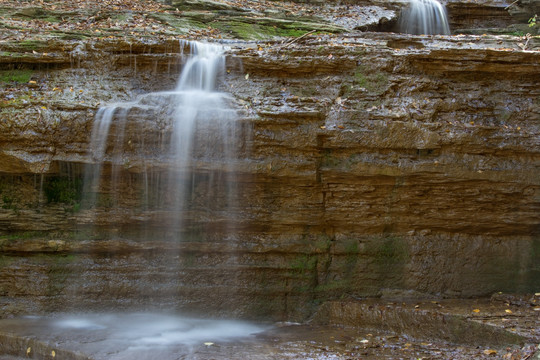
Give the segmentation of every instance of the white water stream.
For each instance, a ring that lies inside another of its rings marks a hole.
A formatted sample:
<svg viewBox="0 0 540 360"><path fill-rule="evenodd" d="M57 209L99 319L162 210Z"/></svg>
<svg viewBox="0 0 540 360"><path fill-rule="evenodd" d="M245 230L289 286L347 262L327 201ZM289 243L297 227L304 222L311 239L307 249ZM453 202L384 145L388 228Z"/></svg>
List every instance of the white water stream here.
<svg viewBox="0 0 540 360"><path fill-rule="evenodd" d="M421 35L433 35L437 34L446 35L451 35L449 24L445 7L438 0L410 0L409 6L404 9L400 17L399 26L400 31L405 33Z"/></svg>
<svg viewBox="0 0 540 360"><path fill-rule="evenodd" d="M91 136L91 160L85 176L85 202L88 207L106 204L114 208L122 201L118 197L126 187L122 182L121 173L132 170L143 175L143 189L133 189L132 193L141 194L139 201L141 211L150 208L168 212L168 225L177 229L182 226L183 216L179 213L195 203L200 208L215 208L214 199L218 183L222 184L219 196L225 204L232 196L233 182L231 164L236 155L236 125L237 113L230 105L231 99L227 94L217 91L218 81L225 73L225 49L222 45L194 42L181 42L179 48L190 47L189 55L174 90L144 94L134 101L108 105L97 112ZM204 185L196 183L201 173L204 178ZM198 186L197 195L193 190Z"/></svg>

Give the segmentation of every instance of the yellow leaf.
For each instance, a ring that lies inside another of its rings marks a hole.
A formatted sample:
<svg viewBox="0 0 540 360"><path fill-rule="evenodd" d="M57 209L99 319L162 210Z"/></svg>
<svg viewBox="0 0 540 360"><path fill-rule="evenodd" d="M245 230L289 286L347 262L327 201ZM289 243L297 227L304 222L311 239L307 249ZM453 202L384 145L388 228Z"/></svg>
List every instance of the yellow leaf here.
<svg viewBox="0 0 540 360"><path fill-rule="evenodd" d="M46 110L47 110L47 107L43 106L42 105L41 109Z"/></svg>
<svg viewBox="0 0 540 360"><path fill-rule="evenodd" d="M51 355L54 359L56 355L56 354L54 350L52 350Z"/></svg>
<svg viewBox="0 0 540 360"><path fill-rule="evenodd" d="M246 80L250 79L249 78L249 74L246 74L245 77Z"/></svg>
<svg viewBox="0 0 540 360"><path fill-rule="evenodd" d="M37 82L33 80L31 80L27 83L32 84L37 84Z"/></svg>
<svg viewBox="0 0 540 360"><path fill-rule="evenodd" d="M209 346L211 346L215 344L211 342L210 342L205 342L204 345Z"/></svg>
<svg viewBox="0 0 540 360"><path fill-rule="evenodd" d="M474 309L473 312L478 313L481 311L478 309Z"/></svg>
<svg viewBox="0 0 540 360"><path fill-rule="evenodd" d="M506 309L505 312L510 314L513 312L509 309Z"/></svg>
<svg viewBox="0 0 540 360"><path fill-rule="evenodd" d="M497 354L497 351L495 350L487 349L483 351L484 354L489 355L493 355Z"/></svg>
<svg viewBox="0 0 540 360"><path fill-rule="evenodd" d="M28 356L31 352L31 347L28 347L26 351L26 355Z"/></svg>

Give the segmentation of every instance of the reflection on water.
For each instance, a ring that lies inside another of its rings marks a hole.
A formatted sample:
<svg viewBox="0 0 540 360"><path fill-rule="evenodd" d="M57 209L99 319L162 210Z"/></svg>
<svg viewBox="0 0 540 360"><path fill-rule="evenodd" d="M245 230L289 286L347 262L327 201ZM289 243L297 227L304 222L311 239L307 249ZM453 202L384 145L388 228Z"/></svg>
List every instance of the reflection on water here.
<svg viewBox="0 0 540 360"><path fill-rule="evenodd" d="M141 359L189 359L196 358L195 353L199 353L204 349L215 351L228 343L254 340L255 334L268 330L268 326L259 325L242 321L230 320L200 319L180 316L176 314L150 313L123 313L121 314L83 314L79 315L65 314L52 317L27 317L23 319L4 320L3 324L13 332L23 336L37 338L64 349L78 353L90 355L92 359L106 359L111 360L130 359L134 360Z"/></svg>
<svg viewBox="0 0 540 360"><path fill-rule="evenodd" d="M52 321L52 326L57 329L86 332L91 333L95 331L108 334L110 340L123 341L135 347L144 347L156 345L193 345L214 342L222 342L249 336L264 330L264 328L250 323L230 320L218 320L187 318L176 315L170 315L146 313L134 313L136 314L108 315L90 315L61 317Z"/></svg>

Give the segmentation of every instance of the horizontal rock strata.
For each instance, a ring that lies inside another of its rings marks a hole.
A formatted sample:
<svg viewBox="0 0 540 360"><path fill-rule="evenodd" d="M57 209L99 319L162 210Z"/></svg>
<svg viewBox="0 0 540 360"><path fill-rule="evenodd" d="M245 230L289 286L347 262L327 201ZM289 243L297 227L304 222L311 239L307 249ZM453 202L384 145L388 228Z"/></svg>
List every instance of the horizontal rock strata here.
<svg viewBox="0 0 540 360"><path fill-rule="evenodd" d="M196 182L182 228L174 228L176 213L165 210L149 200L167 197L157 189L143 191L168 166L152 160L155 153L137 151L141 125L150 139L167 133L167 125L158 126L154 117L132 115L125 140L126 162L104 165L104 178L114 172L119 182L101 187L102 201L89 209L80 198L81 182L91 161L87 154L94 115L101 104L132 100L139 95L173 88L183 62L178 41L126 43L117 40L43 45L37 54L10 47L13 54L0 59L6 68L29 55L32 82L5 89L0 116L0 294L4 313L53 310L58 308L161 307L176 308L270 318L306 318L321 301L343 297L381 296L389 289L396 292L411 290L430 296L477 296L499 291L533 291L539 286L540 142L539 104L540 58L537 42L531 41L527 50L513 38L501 36L430 37L367 33L360 36L309 36L290 43L273 42L231 45L221 90L232 94L238 114L239 155L233 167L236 178L234 199L226 198L227 184L208 175L217 164L203 164L195 173Z"/></svg>

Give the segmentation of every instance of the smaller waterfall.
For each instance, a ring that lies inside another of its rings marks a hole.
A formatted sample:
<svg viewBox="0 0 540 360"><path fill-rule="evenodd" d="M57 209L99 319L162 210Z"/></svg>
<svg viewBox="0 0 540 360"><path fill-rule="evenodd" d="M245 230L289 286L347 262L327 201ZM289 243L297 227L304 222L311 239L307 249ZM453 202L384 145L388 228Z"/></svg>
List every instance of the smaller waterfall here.
<svg viewBox="0 0 540 360"><path fill-rule="evenodd" d="M410 5L402 10L399 23L399 31L404 33L415 34L435 35L436 34L447 35L451 34L445 7L441 3L436 0L410 0Z"/></svg>

